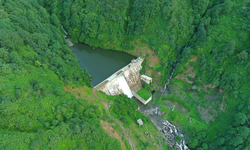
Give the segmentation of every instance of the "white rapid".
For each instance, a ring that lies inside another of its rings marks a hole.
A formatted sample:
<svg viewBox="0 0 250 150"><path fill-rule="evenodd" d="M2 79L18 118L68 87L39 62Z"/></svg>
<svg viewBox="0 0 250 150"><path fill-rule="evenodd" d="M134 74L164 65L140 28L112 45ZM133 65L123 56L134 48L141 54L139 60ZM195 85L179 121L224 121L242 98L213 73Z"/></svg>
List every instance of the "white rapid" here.
<svg viewBox="0 0 250 150"><path fill-rule="evenodd" d="M164 126L161 130L166 141L165 141L171 148L174 147L175 147L175 150L189 150L189 149L186 145L185 139L183 134L179 133L177 129L175 128L177 127L169 122L170 121L164 120L162 123ZM179 142L175 141L177 136L181 137L181 141Z"/></svg>
<svg viewBox="0 0 250 150"><path fill-rule="evenodd" d="M128 84L127 83L127 82L124 77L123 75L119 75L121 76L117 77L119 84L120 85L122 90L123 90L124 94L128 96L129 98L133 97L133 95Z"/></svg>

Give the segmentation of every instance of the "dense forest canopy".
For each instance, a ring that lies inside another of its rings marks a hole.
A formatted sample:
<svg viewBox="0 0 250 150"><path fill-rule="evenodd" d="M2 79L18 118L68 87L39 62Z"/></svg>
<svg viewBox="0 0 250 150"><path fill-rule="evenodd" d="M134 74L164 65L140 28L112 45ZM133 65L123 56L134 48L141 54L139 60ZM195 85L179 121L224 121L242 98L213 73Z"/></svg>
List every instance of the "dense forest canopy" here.
<svg viewBox="0 0 250 150"><path fill-rule="evenodd" d="M0 0L0 111L1 117L0 126L2 134L0 138L2 142L1 148L43 149L78 148L86 147L90 149L121 147L118 141L111 138L102 130L98 121L101 117L101 112L92 104L86 101L83 102L63 90L65 85L79 87L85 85L92 88L90 80L91 75L80 67L77 60L69 48L64 36L63 26L70 36L73 43L82 42L92 46L124 51L136 49L138 44L144 43L160 57L161 64L152 69L161 73L162 85L167 82L175 64L174 76L182 74L188 69L187 64L195 55L198 59L197 63L192 65L196 69L195 78L190 78L195 86L200 87L211 85L225 92L228 111L218 115L224 117L221 121L210 122L211 130L217 131L210 134L210 128L199 131L195 129L189 134L188 145L194 149L248 149L250 144L249 138L250 132L249 108L250 63L249 59L250 47L249 39L250 7L250 0L102 0L21 0ZM129 123L127 116L130 115L125 111L114 115L125 123ZM114 100L114 110L120 108L118 101L127 99L120 97ZM92 135L88 137L90 130Z"/></svg>
<svg viewBox="0 0 250 150"><path fill-rule="evenodd" d="M248 112L246 111L240 113L236 106L245 104L249 99L249 75L250 71L248 58L249 52L249 11L250 5L248 0L181 0L133 0L117 1L113 0L97 1L99 0L83 1L72 0L66 1L43 1L38 2L46 8L50 14L56 14L69 33L74 43L83 42L87 44L99 47L120 50L125 50L136 49L137 43L147 43L149 47L157 54L161 61L161 65L153 69L162 73L161 81L167 82L175 62L177 63L174 73L174 76L181 74L187 69L186 64L193 56L198 56L198 63L194 65L196 70L196 74L193 80L195 86L201 87L205 84L210 84L224 90L227 96L226 100L231 113L232 113L228 119L232 121L241 117L234 117L239 113L244 116ZM217 149L221 148L232 149L236 147L239 149L247 148L248 142L247 138L249 134L243 137L239 133L240 127L244 125L244 129L248 130L247 126L243 124L233 124L231 128L238 128L238 130L229 135L225 127L222 133L216 137L207 139L203 137L193 138L191 148L199 148L206 149L206 144L208 149ZM234 143L230 141L231 137L235 137L238 142ZM245 116L245 120L250 117ZM198 136L193 133L193 137Z"/></svg>
<svg viewBox="0 0 250 150"><path fill-rule="evenodd" d="M64 37L64 31L62 30L60 22L56 15L49 15L46 10L34 0L9 0L5 1L1 0L0 3L0 119L0 149L77 149L100 149L100 147L104 149L111 149L114 147L121 149L120 143L116 140L108 136L101 126L99 120L102 116L99 108L86 100L78 99L64 91L64 86L68 85L76 87L86 85L90 87L93 86L89 80L90 76L85 68L85 71L78 65L78 61L72 53Z"/></svg>

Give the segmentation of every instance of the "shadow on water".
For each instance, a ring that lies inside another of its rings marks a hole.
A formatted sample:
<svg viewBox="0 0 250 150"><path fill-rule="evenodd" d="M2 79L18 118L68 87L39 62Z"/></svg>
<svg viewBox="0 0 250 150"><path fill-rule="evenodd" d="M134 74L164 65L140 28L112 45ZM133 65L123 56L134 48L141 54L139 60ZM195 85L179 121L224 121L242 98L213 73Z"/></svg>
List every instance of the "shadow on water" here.
<svg viewBox="0 0 250 150"><path fill-rule="evenodd" d="M81 43L80 43L70 47L70 48L74 54L75 54L77 59L80 60L79 64L83 69L86 68L91 75L93 79L92 82L93 86L95 86L101 82L120 69L130 63L133 58L135 58L135 56L129 54L124 52L110 50L106 50L99 48L94 48L88 45Z"/></svg>

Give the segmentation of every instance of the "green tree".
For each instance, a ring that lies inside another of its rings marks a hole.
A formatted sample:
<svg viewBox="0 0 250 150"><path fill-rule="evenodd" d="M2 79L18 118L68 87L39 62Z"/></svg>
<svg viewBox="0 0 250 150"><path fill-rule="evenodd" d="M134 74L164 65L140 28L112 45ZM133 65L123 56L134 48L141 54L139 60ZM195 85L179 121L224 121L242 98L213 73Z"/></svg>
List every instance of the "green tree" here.
<svg viewBox="0 0 250 150"><path fill-rule="evenodd" d="M35 22L36 17L35 13L31 10L28 10L26 13L26 15L27 19L31 22Z"/></svg>
<svg viewBox="0 0 250 150"><path fill-rule="evenodd" d="M202 145L202 149L204 150L208 150L208 146L207 143L203 143Z"/></svg>
<svg viewBox="0 0 250 150"><path fill-rule="evenodd" d="M230 141L229 143L231 143L229 144L235 147L242 143L243 143L243 139L240 137L233 137Z"/></svg>
<svg viewBox="0 0 250 150"><path fill-rule="evenodd" d="M72 14L72 15L70 19L70 26L73 28L77 27L80 23L80 19L77 13L76 13Z"/></svg>
<svg viewBox="0 0 250 150"><path fill-rule="evenodd" d="M33 140L30 144L30 148L33 150L39 150L41 148L42 144L43 143L39 140Z"/></svg>
<svg viewBox="0 0 250 150"><path fill-rule="evenodd" d="M236 128L238 132L238 136L244 139L247 139L245 138L249 137L250 133L250 129L246 126L240 126Z"/></svg>
<svg viewBox="0 0 250 150"><path fill-rule="evenodd" d="M224 144L225 140L225 139L221 137L222 138L218 138L215 142L215 146L217 147L220 147Z"/></svg>
<svg viewBox="0 0 250 150"><path fill-rule="evenodd" d="M4 100L6 101L2 101L0 107L0 113L3 115L9 115L15 113L16 113L17 109L18 111L19 105L17 103L13 103L8 100Z"/></svg>
<svg viewBox="0 0 250 150"><path fill-rule="evenodd" d="M193 148L195 148L197 146L199 141L197 140L199 139L193 138L190 143L190 147Z"/></svg>
<svg viewBox="0 0 250 150"><path fill-rule="evenodd" d="M58 124L58 120L52 120L52 126L56 126Z"/></svg>
<svg viewBox="0 0 250 150"><path fill-rule="evenodd" d="M55 26L58 27L60 27L60 21L57 16L53 13L50 17L50 23Z"/></svg>
<svg viewBox="0 0 250 150"><path fill-rule="evenodd" d="M225 1L222 5L224 14L229 13L231 11L233 6L233 2L230 0L225 0Z"/></svg>
<svg viewBox="0 0 250 150"><path fill-rule="evenodd" d="M248 58L248 53L245 51L243 51L238 54L237 55L240 60L247 60Z"/></svg>
<svg viewBox="0 0 250 150"><path fill-rule="evenodd" d="M223 51L225 55L229 55L229 56L233 54L235 49L235 43L236 45L235 41L228 41L230 42L226 42L228 43L224 46Z"/></svg>
<svg viewBox="0 0 250 150"><path fill-rule="evenodd" d="M245 114L238 112L240 113L235 114L234 117L234 122L235 120L234 124L235 126L244 125L247 119L247 118Z"/></svg>
<svg viewBox="0 0 250 150"><path fill-rule="evenodd" d="M18 34L13 31L9 30L5 29L7 30L1 30L0 39L0 46L7 49L11 51L14 50L18 50L18 47L21 45L23 45L23 41L18 35Z"/></svg>
<svg viewBox="0 0 250 150"><path fill-rule="evenodd" d="M209 2L209 0L193 0L192 3L192 5L195 11L197 11L197 13L202 14L205 12L208 6Z"/></svg>
<svg viewBox="0 0 250 150"><path fill-rule="evenodd" d="M198 41L202 42L203 41L206 39L207 35L207 31L202 27L201 27L198 32L197 35Z"/></svg>
<svg viewBox="0 0 250 150"><path fill-rule="evenodd" d="M0 57L4 62L8 63L9 61L9 53L6 49L2 48L0 48Z"/></svg>

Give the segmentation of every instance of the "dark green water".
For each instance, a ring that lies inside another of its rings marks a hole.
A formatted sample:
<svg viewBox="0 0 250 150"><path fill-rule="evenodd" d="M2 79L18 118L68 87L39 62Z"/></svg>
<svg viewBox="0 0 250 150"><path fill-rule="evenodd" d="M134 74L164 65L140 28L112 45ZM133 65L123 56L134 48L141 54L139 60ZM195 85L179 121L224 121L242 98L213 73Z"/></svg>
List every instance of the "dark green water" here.
<svg viewBox="0 0 250 150"><path fill-rule="evenodd" d="M93 47L80 43L70 47L72 51L76 56L76 58L80 60L79 64L83 69L86 68L93 78L92 82L93 86L97 85L98 84L120 69L130 63L132 59L137 57L131 55L124 52L110 50L106 50L99 48L97 48L93 49Z"/></svg>

